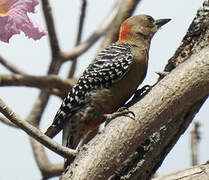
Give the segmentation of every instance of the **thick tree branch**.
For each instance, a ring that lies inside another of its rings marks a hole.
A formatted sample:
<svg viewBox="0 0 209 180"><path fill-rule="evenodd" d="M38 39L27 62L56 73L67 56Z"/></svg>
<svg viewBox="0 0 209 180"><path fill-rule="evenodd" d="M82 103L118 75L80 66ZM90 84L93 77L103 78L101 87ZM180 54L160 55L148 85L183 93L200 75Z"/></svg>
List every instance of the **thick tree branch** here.
<svg viewBox="0 0 209 180"><path fill-rule="evenodd" d="M188 108L194 103L200 100L206 96L208 96L209 88L209 46L207 46L198 53L190 57L190 60L180 65L156 85L142 100L129 109L135 112L136 117L136 121L126 118L122 118L112 121L102 132L90 141L88 145L84 146L79 152L74 162L70 167L66 174L62 176L61 180L68 179L76 179L77 176L81 179L106 179L111 175L112 171L117 169L117 168L127 157L132 152L136 149L138 145L144 142L147 137L157 130L161 126L166 124L168 120L183 112L183 109Z"/></svg>
<svg viewBox="0 0 209 180"><path fill-rule="evenodd" d="M178 48L175 53L169 60L164 70L168 72L169 72L179 65L181 63L188 59L192 54L194 50L197 51L208 44L208 31L209 21L209 9L208 11L209 5L209 1L207 0L206 0L203 2L203 6L199 8L196 15L188 29L186 35L184 36L180 46Z"/></svg>
<svg viewBox="0 0 209 180"><path fill-rule="evenodd" d="M126 160L108 180L114 180L125 179L129 180L144 179L148 180L153 175L160 165L161 165L162 161L176 143L180 137L184 132L194 118L194 114L196 114L198 109L200 108L204 101L200 100L199 102L191 106L189 114L186 110L182 113L169 121L169 123L161 127L158 131L154 133L139 146L134 153L131 154Z"/></svg>
<svg viewBox="0 0 209 180"><path fill-rule="evenodd" d="M68 90L75 84L76 80L74 79L67 79L61 78L55 75L39 76L27 75L9 74L1 74L0 77L0 86L26 86L30 87L47 88L56 88L62 90L68 89Z"/></svg>
<svg viewBox="0 0 209 180"><path fill-rule="evenodd" d="M26 121L23 120L10 109L0 98L0 109L1 113L5 115L9 120L26 132L26 133L34 138L38 141L43 144L48 148L58 154L64 157L74 156L76 155L76 151L62 146L57 143L50 138L44 134L38 129L33 126Z"/></svg>
<svg viewBox="0 0 209 180"><path fill-rule="evenodd" d="M196 179L203 180L208 180L209 178L209 163L208 163L201 165L192 167L188 169L180 171L164 176L160 176L152 179L153 180L178 180L176 179L181 180L198 180Z"/></svg>
<svg viewBox="0 0 209 180"><path fill-rule="evenodd" d="M0 77L0 86L23 86L34 87L47 90L48 91L52 93L57 95L66 96L66 95L74 84L75 84L76 80L74 79L64 79L59 77L55 75L39 76L26 75L12 74L1 74Z"/></svg>

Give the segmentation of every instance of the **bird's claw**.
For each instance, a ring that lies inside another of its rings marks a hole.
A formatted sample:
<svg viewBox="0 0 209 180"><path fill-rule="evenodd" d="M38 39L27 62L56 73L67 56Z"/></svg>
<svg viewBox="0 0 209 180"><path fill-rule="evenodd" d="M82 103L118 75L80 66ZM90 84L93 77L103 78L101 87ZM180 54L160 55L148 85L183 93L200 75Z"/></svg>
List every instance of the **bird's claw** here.
<svg viewBox="0 0 209 180"><path fill-rule="evenodd" d="M135 120L135 114L131 111L127 109L129 108L125 107L122 107L120 108L115 112L111 114L105 114L104 116L107 121L110 121L116 118L121 116L125 116L130 118L134 120ZM131 114L132 114L132 116L128 115Z"/></svg>
<svg viewBox="0 0 209 180"><path fill-rule="evenodd" d="M169 72L164 71L162 72L156 72L156 74L158 74L160 78L164 78L165 76L169 74Z"/></svg>
<svg viewBox="0 0 209 180"><path fill-rule="evenodd" d="M135 115L133 111L131 111L126 107L120 107L117 111L117 112L121 112L121 117L122 115L130 118L134 120L135 120ZM130 113L133 117L129 116Z"/></svg>

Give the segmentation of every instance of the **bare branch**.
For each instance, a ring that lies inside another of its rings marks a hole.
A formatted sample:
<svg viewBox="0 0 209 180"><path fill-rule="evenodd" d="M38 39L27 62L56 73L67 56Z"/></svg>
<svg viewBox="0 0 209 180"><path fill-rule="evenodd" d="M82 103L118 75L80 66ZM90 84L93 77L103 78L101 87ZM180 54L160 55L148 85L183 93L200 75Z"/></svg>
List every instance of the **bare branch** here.
<svg viewBox="0 0 209 180"><path fill-rule="evenodd" d="M48 0L42 0L42 7L46 22L49 35L50 45L52 53L51 62L49 66L48 73L49 74L58 74L59 71L62 64L62 63L63 62L59 61L60 49L58 42L56 33L54 25L54 22L51 11L51 8L48 2ZM34 125L34 126L39 127L39 122L40 124L41 117L44 111L49 99L49 94L45 91L41 91L36 101L35 102L33 107L27 119L27 121ZM38 158L46 156L45 151L40 151L41 153L39 154L35 153L36 149L33 149L36 161L40 170L42 170L42 164L39 164L41 162L37 160L40 159ZM36 146L39 146L40 148L44 148L40 144ZM51 165L48 161L48 165L50 165L54 166L52 163ZM44 174L46 170L45 168L45 171L44 171L40 173ZM57 90L53 89L53 93L54 92ZM50 171L51 167L47 170ZM32 145L32 147L35 147L33 144ZM32 139L31 142L33 141ZM50 166L45 166L48 167Z"/></svg>
<svg viewBox="0 0 209 180"><path fill-rule="evenodd" d="M49 74L58 74L59 71L62 64L63 63L59 60L60 50L54 25L54 22L51 11L51 8L48 2L48 0L42 0L42 7L46 22L49 35L50 45L52 53L51 62L49 66L48 73ZM45 91L41 91L36 101L35 102L33 107L27 119L27 121L34 125L34 126L39 127L39 122L40 124L41 117L44 111L49 99L49 94ZM40 170L42 170L42 164L39 164L41 162L37 160L38 158L46 156L45 151L40 151L41 153L39 154L35 153L36 149L33 149L36 161L37 162ZM41 144L37 145L41 148L43 148ZM49 164L49 162L48 161L48 165L54 166L53 164ZM48 172L52 169L50 168L49 167ZM42 174L46 173L43 170ZM57 90L53 89L54 92ZM32 143L32 147L34 147L33 145ZM50 166L45 166L48 167Z"/></svg>
<svg viewBox="0 0 209 180"><path fill-rule="evenodd" d="M0 56L0 63L10 71L17 74L25 74L22 70L18 69L15 65L12 64L7 60Z"/></svg>
<svg viewBox="0 0 209 180"><path fill-rule="evenodd" d="M26 75L12 74L0 74L0 86L23 86L34 87L48 90L51 89L57 89L65 95L68 93L69 89L71 89L74 84L75 84L76 80L74 79L67 79L61 78L55 75L39 76ZM57 92L53 91L51 92L55 93Z"/></svg>
<svg viewBox="0 0 209 180"><path fill-rule="evenodd" d="M0 121L5 124L11 127L18 128L15 124L10 121L10 120L3 116L0 116Z"/></svg>
<svg viewBox="0 0 209 180"><path fill-rule="evenodd" d="M60 50L59 46L56 32L54 22L52 15L52 12L51 7L48 1L49 0L44 0L40 1L42 2L42 8L44 15L46 23L49 36L50 45L52 53L52 57L58 57L60 52Z"/></svg>
<svg viewBox="0 0 209 180"><path fill-rule="evenodd" d="M38 128L40 123L41 117L46 106L48 102L49 96L45 91L42 91L35 102L33 107L27 119L27 121L34 125L34 126ZM30 138L33 152L34 154L35 159L39 168L40 169L43 176L43 179L45 179L47 173L47 177L51 177L50 176L49 172L51 171L51 167L57 166L54 164L53 164L49 161L45 161L45 167L43 168L42 160L41 162L40 160L42 157L46 159L48 159L45 151L39 151L39 149L43 149L43 146L32 138ZM50 66L53 67L53 65ZM53 173L52 171L52 173L51 176ZM38 152L40 153L37 153Z"/></svg>
<svg viewBox="0 0 209 180"><path fill-rule="evenodd" d="M114 20L118 11L118 7L116 5L111 12L102 24L101 23L95 31L87 40L80 44L70 51L69 52L61 53L60 58L64 61L71 60L85 52L103 35L107 30L110 26L110 25Z"/></svg>
<svg viewBox="0 0 209 180"><path fill-rule="evenodd" d="M76 151L62 146L57 143L48 137L38 129L33 126L26 121L23 120L17 115L0 99L0 109L1 113L5 115L9 120L26 132L26 133L34 138L42 144L43 144L48 148L63 157L75 156L76 155Z"/></svg>
<svg viewBox="0 0 209 180"><path fill-rule="evenodd" d="M53 176L58 176L63 172L64 168L64 164L55 164L51 163L51 162L48 158L45 151L44 147L38 142L35 139L31 138L31 143L33 148L34 156L36 161L39 166L40 172L41 172L43 177L46 178L55 177Z"/></svg>
<svg viewBox="0 0 209 180"><path fill-rule="evenodd" d="M107 179L116 168L136 149L138 145L144 142L147 137L153 133L159 128L167 123L169 119L181 113L183 109L188 108L195 102L200 100L206 96L208 96L209 88L209 46L207 46L198 53L190 57L190 60L180 65L162 80L140 101L129 109L135 113L136 117L135 121L126 117L116 119L109 123L107 127L99 134L94 138L85 146L81 149L66 174L62 176L61 180L68 179L75 179L76 177L93 180L96 179ZM69 175L73 173L73 177Z"/></svg>
<svg viewBox="0 0 209 180"><path fill-rule="evenodd" d="M86 8L86 4L87 4L86 0L82 0L81 12L80 17L78 30L76 42L75 44L76 46L80 44L82 34L83 30L84 20L85 20ZM74 57L74 59L72 59L72 64L69 72L68 77L71 78L73 77L76 69L77 61L77 57Z"/></svg>
<svg viewBox="0 0 209 180"><path fill-rule="evenodd" d="M209 178L209 163L204 164L199 166L196 166L180 171L164 176L160 176L152 179L153 180L178 180L176 179L183 180L198 180L196 179L203 180L208 180Z"/></svg>
<svg viewBox="0 0 209 180"><path fill-rule="evenodd" d="M200 134L199 130L200 124L199 122L195 122L194 124L194 128L191 132L191 142L190 140L191 146L192 162L192 166L198 165L198 144L200 140Z"/></svg>

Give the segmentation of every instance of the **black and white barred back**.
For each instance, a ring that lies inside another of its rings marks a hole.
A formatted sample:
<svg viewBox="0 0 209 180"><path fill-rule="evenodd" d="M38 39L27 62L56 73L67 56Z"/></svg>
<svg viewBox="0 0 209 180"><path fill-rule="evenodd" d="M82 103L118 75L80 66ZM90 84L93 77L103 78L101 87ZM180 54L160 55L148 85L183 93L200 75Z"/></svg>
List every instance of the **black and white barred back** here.
<svg viewBox="0 0 209 180"><path fill-rule="evenodd" d="M85 102L85 99L88 94L96 90L103 88L107 88L117 81L122 78L129 68L132 62L133 58L130 45L121 43L114 43L103 50L98 54L93 63L91 63L83 73L83 75L79 78L78 82L74 85L63 102L54 119L53 125L58 126L62 126L63 123L66 117L69 118L79 109L80 109Z"/></svg>

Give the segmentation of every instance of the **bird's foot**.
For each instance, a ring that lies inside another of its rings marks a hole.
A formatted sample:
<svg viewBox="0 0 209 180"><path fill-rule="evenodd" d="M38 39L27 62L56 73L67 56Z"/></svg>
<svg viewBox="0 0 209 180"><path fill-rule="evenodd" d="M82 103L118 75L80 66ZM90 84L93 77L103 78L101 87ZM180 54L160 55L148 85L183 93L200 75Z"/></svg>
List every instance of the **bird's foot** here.
<svg viewBox="0 0 209 180"><path fill-rule="evenodd" d="M106 124L107 124L112 120L118 117L123 116L128 117L134 120L135 120L135 114L126 107L122 107L120 108L115 112L111 114L105 114L103 115L106 120Z"/></svg>
<svg viewBox="0 0 209 180"><path fill-rule="evenodd" d="M164 71L162 72L156 72L156 74L158 74L161 80L163 78L168 74L169 74L169 72Z"/></svg>
<svg viewBox="0 0 209 180"><path fill-rule="evenodd" d="M135 120L135 116L134 112L130 111L127 107L120 107L117 111L116 113L121 113L121 116L124 116L129 117L134 120ZM131 113L132 117L130 115ZM120 115L119 114L119 116L120 116Z"/></svg>

